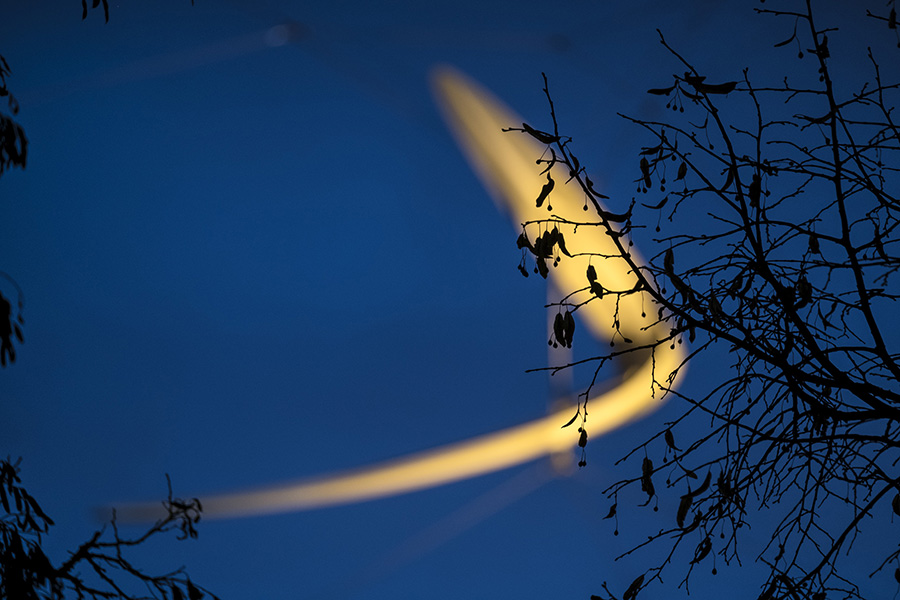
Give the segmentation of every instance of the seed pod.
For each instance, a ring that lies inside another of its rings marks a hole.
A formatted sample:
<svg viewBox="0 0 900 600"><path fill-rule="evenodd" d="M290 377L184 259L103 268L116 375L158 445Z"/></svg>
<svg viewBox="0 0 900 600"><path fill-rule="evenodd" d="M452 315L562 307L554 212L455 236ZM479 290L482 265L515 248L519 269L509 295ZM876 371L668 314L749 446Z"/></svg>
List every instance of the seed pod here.
<svg viewBox="0 0 900 600"><path fill-rule="evenodd" d="M553 334L559 344L560 342L565 348L565 324L564 319L561 313L557 313L554 319L553 328Z"/></svg>
<svg viewBox="0 0 900 600"><path fill-rule="evenodd" d="M563 318L564 322L564 346L568 348L572 348L572 342L574 333L575 325L574 319L570 311L566 311Z"/></svg>

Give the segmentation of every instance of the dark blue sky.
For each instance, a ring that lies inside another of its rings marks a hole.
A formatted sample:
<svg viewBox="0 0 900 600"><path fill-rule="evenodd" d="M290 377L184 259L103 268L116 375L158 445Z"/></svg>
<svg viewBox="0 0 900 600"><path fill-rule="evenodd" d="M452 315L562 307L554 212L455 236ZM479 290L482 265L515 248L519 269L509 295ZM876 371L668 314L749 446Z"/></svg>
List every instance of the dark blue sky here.
<svg viewBox="0 0 900 600"><path fill-rule="evenodd" d="M657 43L655 27L705 66L713 79L738 77L751 43L788 37L754 22L746 2L475 2L320 3L183 0L113 4L109 25L96 10L82 23L77 0L57 0L52 8L21 2L0 20L0 38L31 145L28 169L3 176L0 268L14 276L25 291L26 340L16 364L0 373L0 452L23 457L24 481L58 524L48 540L58 557L92 532L91 507L164 496L167 472L179 494L190 496L295 479L398 456L538 418L547 412L547 377L523 372L546 363L542 282L520 277L514 229L492 204L448 134L430 95L427 73L435 64L450 63L478 79L535 124L547 123L540 73L547 71L562 120L617 208L630 202L641 135L614 115L664 116L645 88L663 85L676 66ZM201 524L199 541L160 544L142 552L142 562L164 568L186 564L193 577L226 598L588 598L605 581L621 592L645 564L611 562L642 530L666 527L671 517L619 523L624 535L614 539L601 490L612 481L611 462L671 414L670 406L647 420L590 444L590 466L569 478L553 480L542 463L411 495L321 511ZM758 589L734 587L742 573L726 572L696 589L719 594L727 581L736 599L757 597ZM279 46L278 24L294 22L292 43ZM648 589L647 599L672 596Z"/></svg>

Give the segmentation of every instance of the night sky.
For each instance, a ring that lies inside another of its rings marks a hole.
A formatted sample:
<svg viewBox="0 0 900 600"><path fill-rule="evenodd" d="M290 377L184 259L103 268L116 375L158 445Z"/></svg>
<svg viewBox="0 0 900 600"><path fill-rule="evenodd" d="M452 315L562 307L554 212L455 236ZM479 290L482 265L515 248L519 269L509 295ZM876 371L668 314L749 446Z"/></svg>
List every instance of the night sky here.
<svg viewBox="0 0 900 600"><path fill-rule="evenodd" d="M96 529L92 508L165 497L168 473L178 496L193 496L282 482L368 464L536 419L546 414L550 398L547 375L524 371L547 364L543 281L517 273L516 229L494 205L451 138L430 93L428 75L433 66L449 63L484 84L536 126L549 126L540 72L547 72L563 127L575 137L580 156L617 209L631 201L642 134L615 114L665 118L661 101L644 93L681 69L659 45L656 27L717 80L737 78L746 63L764 77L775 65L748 49L789 37L791 23L757 19L746 2L477 1L368 3L352 0L323 3L184 0L112 3L108 25L97 9L83 23L78 0L8 6L0 23L0 51L13 68L9 85L23 106L19 118L31 142L28 167L0 178L0 266L24 289L25 340L15 364L0 372L0 453L23 458L23 482L57 524L45 542L57 560ZM172 537L137 551L135 563L162 570L184 564L193 578L225 599L482 598L587 598L606 581L620 593L649 562L612 560L648 532L670 525L671 515L646 511L621 519L617 538L601 491L614 480L613 462L677 411L671 404L647 419L589 444L589 467L558 478L544 461L423 492L351 506L231 521L201 521L199 539L176 544ZM691 585L692 597L757 598L751 555L744 570L724 569ZM647 589L641 599L669 598L683 573L677 564L662 587ZM686 388L702 385L703 369L691 371ZM872 581L872 593L892 594ZM765 529L746 534L758 543Z"/></svg>

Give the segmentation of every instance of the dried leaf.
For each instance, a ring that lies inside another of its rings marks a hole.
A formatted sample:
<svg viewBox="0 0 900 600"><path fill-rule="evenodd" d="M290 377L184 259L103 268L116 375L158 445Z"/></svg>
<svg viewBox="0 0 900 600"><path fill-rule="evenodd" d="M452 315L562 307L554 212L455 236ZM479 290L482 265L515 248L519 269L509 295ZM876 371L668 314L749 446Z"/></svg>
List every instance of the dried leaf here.
<svg viewBox="0 0 900 600"><path fill-rule="evenodd" d="M664 435L665 441L668 447L674 450L679 451L680 449L676 447L673 434L671 430L667 429Z"/></svg>
<svg viewBox="0 0 900 600"><path fill-rule="evenodd" d="M572 256L568 250L566 246L565 239L562 233L560 232L557 238L557 245L561 252L565 255L571 258Z"/></svg>
<svg viewBox="0 0 900 600"><path fill-rule="evenodd" d="M699 92L707 94L727 94L731 92L735 89L737 82L735 81L718 84L697 83L693 84L694 88Z"/></svg>
<svg viewBox="0 0 900 600"><path fill-rule="evenodd" d="M634 600L640 590L644 580L644 575L642 574L635 579L629 586L626 590L623 595L623 600Z"/></svg>
<svg viewBox="0 0 900 600"><path fill-rule="evenodd" d="M685 519L694 499L689 493L681 497L680 503L677 512L676 521L679 528L683 528Z"/></svg>
<svg viewBox="0 0 900 600"><path fill-rule="evenodd" d="M593 181L587 176L585 176L585 181L589 192L594 196L601 199L609 199L609 196L600 193L595 190Z"/></svg>
<svg viewBox="0 0 900 600"><path fill-rule="evenodd" d="M561 428L565 428L571 426L579 416L581 412L577 411L576 412L573 416L568 422L561 426Z"/></svg>
<svg viewBox="0 0 900 600"><path fill-rule="evenodd" d="M666 204L669 198L668 194L667 196L665 196L661 202L655 205L650 205L643 203L641 204L645 207L649 209L657 210L658 209L662 209Z"/></svg>
<svg viewBox="0 0 900 600"><path fill-rule="evenodd" d="M733 183L734 179L734 170L731 166L727 170L726 180L720 191L724 191Z"/></svg>
<svg viewBox="0 0 900 600"><path fill-rule="evenodd" d="M557 313L554 320L553 325L553 332L554 336L559 343L565 345L565 328L564 319L561 313Z"/></svg>
<svg viewBox="0 0 900 600"><path fill-rule="evenodd" d="M606 221L620 223L628 221L631 217L633 208L633 204L625 213L614 213L607 211L601 211L601 217Z"/></svg>
<svg viewBox="0 0 900 600"><path fill-rule="evenodd" d="M648 90L648 93L655 95L669 95L675 88L675 83L671 86L666 88L652 88Z"/></svg>
<svg viewBox="0 0 900 600"><path fill-rule="evenodd" d="M571 311L566 311L563 318L564 320L564 346L571 349L574 334L575 324Z"/></svg>
<svg viewBox="0 0 900 600"><path fill-rule="evenodd" d="M617 505L615 502L610 508L608 514L602 519L608 519L613 517L616 515Z"/></svg>
<svg viewBox="0 0 900 600"><path fill-rule="evenodd" d="M750 183L748 193L750 200L750 206L754 208L758 208L761 191L761 180L759 174L754 174Z"/></svg>
<svg viewBox="0 0 900 600"><path fill-rule="evenodd" d="M820 247L818 237L815 233L811 233L809 237L808 249L810 253L819 254L820 252Z"/></svg>
<svg viewBox="0 0 900 600"><path fill-rule="evenodd" d="M188 580L186 585L187 585L189 600L200 600L203 598L204 594L192 584L190 580Z"/></svg>
<svg viewBox="0 0 900 600"><path fill-rule="evenodd" d="M536 200L536 207L541 207L544 202L554 188L555 182L552 178L549 172L547 174L548 183L544 184L540 193Z"/></svg>
<svg viewBox="0 0 900 600"><path fill-rule="evenodd" d="M793 41L796 37L796 33L793 33L791 37L785 40L774 45L775 48L782 47L788 44Z"/></svg>
<svg viewBox="0 0 900 600"><path fill-rule="evenodd" d="M525 234L526 233L521 233L516 240L516 244L518 249L527 248L532 251L534 250L532 245Z"/></svg>
<svg viewBox="0 0 900 600"><path fill-rule="evenodd" d="M640 170L642 175L642 179L644 184L647 188L650 188L652 184L650 177L650 166L648 161L646 157L642 157L640 161Z"/></svg>
<svg viewBox="0 0 900 600"><path fill-rule="evenodd" d="M666 251L664 257L664 270L668 275L672 275L674 272L674 255L673 251L670 246Z"/></svg>
<svg viewBox="0 0 900 600"><path fill-rule="evenodd" d="M533 128L526 123L522 123L523 130L543 144L551 144L559 141L559 137Z"/></svg>
<svg viewBox="0 0 900 600"><path fill-rule="evenodd" d="M652 460L647 457L645 457L642 462L641 488L651 499L655 494L655 489L652 481L653 465Z"/></svg>
<svg viewBox="0 0 900 600"><path fill-rule="evenodd" d="M698 546L695 551L695 556L691 563L691 564L695 564L701 561L711 552L712 546L710 538L706 537Z"/></svg>
<svg viewBox="0 0 900 600"><path fill-rule="evenodd" d="M706 477L701 485L694 491L689 494L693 497L695 497L706 491L709 487L711 479L711 472L708 472Z"/></svg>

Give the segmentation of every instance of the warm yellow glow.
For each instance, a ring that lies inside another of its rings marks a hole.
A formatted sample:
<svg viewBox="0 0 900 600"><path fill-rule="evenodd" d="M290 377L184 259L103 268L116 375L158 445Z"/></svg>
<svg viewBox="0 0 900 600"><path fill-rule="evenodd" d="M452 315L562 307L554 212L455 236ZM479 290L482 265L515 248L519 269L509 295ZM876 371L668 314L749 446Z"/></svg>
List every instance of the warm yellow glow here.
<svg viewBox="0 0 900 600"><path fill-rule="evenodd" d="M572 405L539 420L510 429L365 468L266 489L201 498L205 517L234 517L309 509L368 500L436 486L496 471L575 447L579 437L577 426L560 428L574 414ZM549 211L535 207L535 197L546 180L534 163L545 149L527 135L500 132L502 128L520 125L522 121L461 75L446 69L435 74L435 87L450 126L471 162L499 204L509 212L516 223L549 217ZM663 346L652 357L649 351L635 352L620 367L621 377L602 386L606 389L590 399L590 418L587 429L592 437L623 425L656 408L665 395L656 383L666 383L683 358L680 349ZM606 289L621 290L633 288L635 280L622 258L590 259L577 253L618 254L613 244L600 227L585 227L573 232L571 227L564 231L568 248L575 258L564 258L549 274L557 289L570 291L587 287L586 268L593 263L600 281ZM620 331L639 345L659 340L668 333L661 325L644 329L652 320L641 316L644 308L653 314L649 299L635 294L619 298ZM616 298L611 294L581 307L576 314L579 323L603 342L612 339ZM571 220L585 220L590 214L582 211L583 201L579 188L558 184L551 196L552 214ZM144 520L159 516L160 504L130 505L119 511L120 517ZM566 173L557 173L557 180L566 181Z"/></svg>

